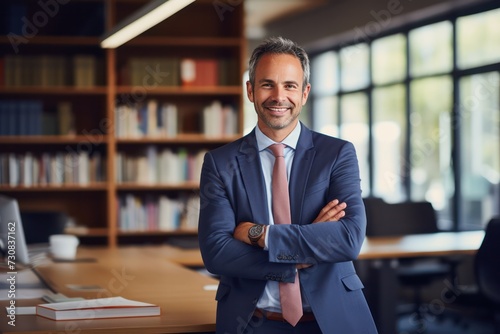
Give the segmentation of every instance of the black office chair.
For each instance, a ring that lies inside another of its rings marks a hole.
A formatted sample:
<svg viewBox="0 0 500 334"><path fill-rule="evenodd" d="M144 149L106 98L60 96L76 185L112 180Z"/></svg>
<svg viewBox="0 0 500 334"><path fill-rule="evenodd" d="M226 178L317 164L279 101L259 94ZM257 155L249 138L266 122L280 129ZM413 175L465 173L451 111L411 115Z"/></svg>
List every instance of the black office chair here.
<svg viewBox="0 0 500 334"><path fill-rule="evenodd" d="M367 216L367 236L399 236L411 234L417 234L434 233L439 232L436 215L435 211L431 203L423 201L421 202L406 202L390 204L379 198L364 198L365 209ZM424 305L422 301L422 292L424 288L437 280L443 280L448 278L454 281L455 264L437 259L400 259L397 271L398 279L402 286L413 287L413 307L411 313L416 312L417 319L422 319L423 315Z"/></svg>
<svg viewBox="0 0 500 334"><path fill-rule="evenodd" d="M480 293L492 303L494 316L495 334L500 334L500 264L499 260L500 250L500 217L497 217L490 220L486 228L485 235L481 245L475 257L474 265L476 280Z"/></svg>

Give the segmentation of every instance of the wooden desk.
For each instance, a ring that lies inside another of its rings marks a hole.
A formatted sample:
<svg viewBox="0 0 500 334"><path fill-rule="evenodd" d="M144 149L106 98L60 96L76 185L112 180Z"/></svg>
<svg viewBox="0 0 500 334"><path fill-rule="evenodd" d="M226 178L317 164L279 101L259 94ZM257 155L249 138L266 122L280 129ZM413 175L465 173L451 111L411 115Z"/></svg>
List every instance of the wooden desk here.
<svg viewBox="0 0 500 334"><path fill-rule="evenodd" d="M183 265L197 267L203 265L199 250L183 250L167 246L151 246L147 247L121 247L116 249L98 248L80 248L78 254L79 258L95 258L98 262L53 263L49 261L35 268L54 290L70 296L81 296L87 298L105 297L118 295L128 298L158 304L162 309L162 315L158 317L118 319L107 319L87 321L53 321L34 316L16 316L16 327L7 326L5 318L0 323L0 333L126 333L181 333L215 331L215 290L205 291L204 286L215 287L219 281L184 268ZM484 231L444 233L385 238L367 238L359 256L359 260L377 260L377 275L374 281L366 282L377 286L377 305L374 315L381 334L395 334L397 319L395 309L397 298L397 279L393 262L399 258L428 256L473 255L479 247L484 236ZM85 285L96 285L103 289L84 292L68 288L67 283ZM39 301L22 301L33 305Z"/></svg>
<svg viewBox="0 0 500 334"><path fill-rule="evenodd" d="M360 260L371 260L370 278L364 281L365 285L373 287L367 296L380 334L397 334L397 318L396 309L398 294L398 280L396 271L398 259L416 257L441 257L463 255L474 255L479 248L484 237L484 231L466 231L462 232L443 232L432 234L410 235L399 237L374 237L366 238L358 258Z"/></svg>
<svg viewBox="0 0 500 334"><path fill-rule="evenodd" d="M51 288L68 296L91 298L118 296L160 305L163 314L159 317L127 318L69 321L54 321L32 315L16 317L16 327L8 326L5 315L0 323L0 333L7 333L155 333L183 333L215 331L215 321L216 305L214 288L219 284L217 280L185 268L167 259L173 255L173 249L169 247L154 246L150 247L122 247L114 249L102 248L79 248L78 257L97 259L93 262L55 263L49 260L37 266L36 270L46 281ZM85 291L72 289L67 284L99 287ZM22 302L35 304L41 301L24 301ZM8 302L2 302L1 306L6 306Z"/></svg>

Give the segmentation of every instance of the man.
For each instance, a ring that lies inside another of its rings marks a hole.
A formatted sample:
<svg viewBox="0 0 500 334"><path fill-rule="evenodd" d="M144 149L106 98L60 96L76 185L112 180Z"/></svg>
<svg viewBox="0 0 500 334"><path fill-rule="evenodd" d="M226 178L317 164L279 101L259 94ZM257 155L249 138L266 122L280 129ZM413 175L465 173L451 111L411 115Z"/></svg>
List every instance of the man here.
<svg viewBox="0 0 500 334"><path fill-rule="evenodd" d="M200 248L207 270L221 276L217 295L217 333L224 334L250 333L257 334L277 334L282 333L369 334L377 332L362 292L363 286L351 262L357 258L365 236L366 218L361 196L359 172L355 150L351 143L311 131L298 121L302 106L306 103L311 87L309 83L309 60L304 50L290 40L279 37L269 39L254 50L250 63L247 94L258 115L257 125L251 133L240 139L206 154L202 170L200 190L201 195L199 229ZM289 185L284 187L290 196L274 196L274 166L283 156ZM285 197L288 208L288 218L282 219L275 211ZM285 143L284 153L275 153L272 144Z"/></svg>

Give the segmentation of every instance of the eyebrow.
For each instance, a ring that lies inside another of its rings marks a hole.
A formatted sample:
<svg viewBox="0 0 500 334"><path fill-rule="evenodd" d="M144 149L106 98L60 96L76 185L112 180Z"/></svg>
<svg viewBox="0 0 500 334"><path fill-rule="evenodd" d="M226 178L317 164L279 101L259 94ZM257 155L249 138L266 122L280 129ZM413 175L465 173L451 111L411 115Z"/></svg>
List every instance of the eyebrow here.
<svg viewBox="0 0 500 334"><path fill-rule="evenodd" d="M299 83L293 80L286 80L288 81L284 81L283 84L288 85L290 84L299 85ZM273 80L269 79L262 79L257 82L261 83L276 83Z"/></svg>

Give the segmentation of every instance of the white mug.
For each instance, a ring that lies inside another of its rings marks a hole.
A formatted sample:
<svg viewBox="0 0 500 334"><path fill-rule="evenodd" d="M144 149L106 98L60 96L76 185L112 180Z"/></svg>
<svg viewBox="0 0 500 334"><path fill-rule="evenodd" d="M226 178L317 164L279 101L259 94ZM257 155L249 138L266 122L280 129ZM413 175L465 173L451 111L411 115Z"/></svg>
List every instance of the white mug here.
<svg viewBox="0 0 500 334"><path fill-rule="evenodd" d="M79 245L79 239L75 236L71 235L59 234L57 235L51 235L49 238L51 254L56 259L71 260L75 259L77 250L77 246Z"/></svg>

